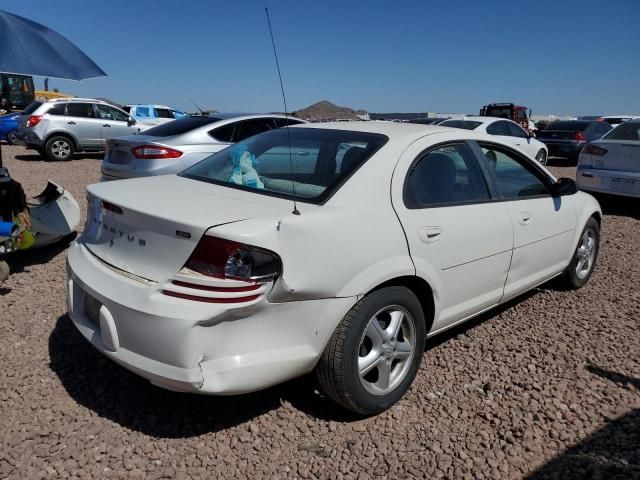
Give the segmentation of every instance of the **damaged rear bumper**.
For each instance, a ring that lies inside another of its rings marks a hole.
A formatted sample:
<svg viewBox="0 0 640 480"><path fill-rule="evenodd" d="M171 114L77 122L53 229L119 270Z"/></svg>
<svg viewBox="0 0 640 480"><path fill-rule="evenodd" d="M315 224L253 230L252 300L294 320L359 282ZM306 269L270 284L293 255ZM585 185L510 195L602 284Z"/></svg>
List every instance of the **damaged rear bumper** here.
<svg viewBox="0 0 640 480"><path fill-rule="evenodd" d="M106 267L76 241L69 250L68 296L69 315L80 333L98 350L122 366L157 385L171 390L215 394L239 394L263 389L309 372L313 369L328 339L339 322L356 300L352 297L277 303L270 303L266 299L247 307L207 304L162 295L160 285L153 282L145 283L122 275Z"/></svg>

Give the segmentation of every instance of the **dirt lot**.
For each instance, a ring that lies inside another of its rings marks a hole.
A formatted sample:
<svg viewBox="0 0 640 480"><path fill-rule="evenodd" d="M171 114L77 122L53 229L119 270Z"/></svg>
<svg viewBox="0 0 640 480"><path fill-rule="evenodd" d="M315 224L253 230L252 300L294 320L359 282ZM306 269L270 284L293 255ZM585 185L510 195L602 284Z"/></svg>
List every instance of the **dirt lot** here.
<svg viewBox="0 0 640 480"><path fill-rule="evenodd" d="M640 203L606 200L598 268L587 287L577 292L560 292L547 285L454 331L430 341L413 388L395 408L375 418L359 420L342 413L317 392L312 378L301 379L255 394L228 399L171 393L153 386L102 357L81 338L65 315L65 254L63 246L10 259L15 273L0 288L0 478L316 478L535 478L640 479ZM67 187L84 207L84 186L99 179L99 157L77 159L68 163L45 163L19 147L2 147L9 169L32 196L51 178ZM557 175L574 176L575 168L553 167Z"/></svg>

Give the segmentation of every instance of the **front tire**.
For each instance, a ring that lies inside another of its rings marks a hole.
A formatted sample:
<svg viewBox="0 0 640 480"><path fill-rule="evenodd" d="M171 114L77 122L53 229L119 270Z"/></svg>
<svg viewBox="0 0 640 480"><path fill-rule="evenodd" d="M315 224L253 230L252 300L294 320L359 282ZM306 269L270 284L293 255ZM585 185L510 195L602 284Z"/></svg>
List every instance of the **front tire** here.
<svg viewBox="0 0 640 480"><path fill-rule="evenodd" d="M562 286L568 289L578 289L583 287L589 280L593 272L599 251L600 237L600 228L598 223L592 216L586 223L571 261L567 268L562 275L561 280Z"/></svg>
<svg viewBox="0 0 640 480"><path fill-rule="evenodd" d="M46 159L53 161L67 161L71 160L75 152L75 147L72 141L68 137L62 136L54 136L47 141L45 147Z"/></svg>
<svg viewBox="0 0 640 480"><path fill-rule="evenodd" d="M328 342L316 368L316 375L323 390L331 399L345 408L364 416L377 414L389 408L398 401L411 386L421 361L425 343L425 320L420 302L410 290L404 287L394 286L377 290L364 297L345 315Z"/></svg>

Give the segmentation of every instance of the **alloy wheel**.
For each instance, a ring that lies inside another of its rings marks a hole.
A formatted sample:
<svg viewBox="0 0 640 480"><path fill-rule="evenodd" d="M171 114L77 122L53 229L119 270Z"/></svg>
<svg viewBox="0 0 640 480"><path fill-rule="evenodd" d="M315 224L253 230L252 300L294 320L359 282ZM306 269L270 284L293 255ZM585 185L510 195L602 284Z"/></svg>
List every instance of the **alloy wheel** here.
<svg viewBox="0 0 640 480"><path fill-rule="evenodd" d="M416 335L414 323L408 311L398 305L386 307L376 313L369 321L363 333L360 343L357 360L359 378L362 385L367 392L374 395L385 395L395 389L404 379L411 366L415 348Z"/></svg>
<svg viewBox="0 0 640 480"><path fill-rule="evenodd" d="M71 147L67 141L61 140L56 140L51 147L51 151L54 157L61 160L66 160L70 156L71 152Z"/></svg>
<svg viewBox="0 0 640 480"><path fill-rule="evenodd" d="M575 269L576 275L579 279L584 279L589 273L593 267L596 251L596 233L591 229L586 229L583 233L580 242L576 251L577 264Z"/></svg>

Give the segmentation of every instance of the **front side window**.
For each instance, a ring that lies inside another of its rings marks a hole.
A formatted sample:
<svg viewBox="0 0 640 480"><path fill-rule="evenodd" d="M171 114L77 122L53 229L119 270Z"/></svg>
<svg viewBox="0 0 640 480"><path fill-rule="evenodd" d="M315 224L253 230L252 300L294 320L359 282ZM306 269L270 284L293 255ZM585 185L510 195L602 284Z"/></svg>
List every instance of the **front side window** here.
<svg viewBox="0 0 640 480"><path fill-rule="evenodd" d="M95 118L95 113L93 108L93 104L83 103L67 103L67 116L75 117L88 118Z"/></svg>
<svg viewBox="0 0 640 480"><path fill-rule="evenodd" d="M486 130L488 134L492 135L507 136L511 136L511 134L508 123L503 121L498 121L489 125Z"/></svg>
<svg viewBox="0 0 640 480"><path fill-rule="evenodd" d="M507 124L510 134L510 136L521 138L527 138L528 136L527 134L521 127L514 123L510 122L504 122Z"/></svg>
<svg viewBox="0 0 640 480"><path fill-rule="evenodd" d="M136 116L141 117L148 118L149 116L149 108L147 107L136 107Z"/></svg>
<svg viewBox="0 0 640 480"><path fill-rule="evenodd" d="M174 118L172 113L171 110L167 109L159 108L155 108L156 117L161 118Z"/></svg>
<svg viewBox="0 0 640 480"><path fill-rule="evenodd" d="M526 160L519 157L514 153L498 147L480 144L482 150L489 167L489 171L493 178L499 195L504 199L519 199L525 197L545 196L550 194L544 183L539 176L533 173L533 167L526 168Z"/></svg>
<svg viewBox="0 0 640 480"><path fill-rule="evenodd" d="M430 152L419 160L411 169L406 181L404 193L405 205L409 208L420 208L428 206L444 206L448 204L470 203L490 200L490 194L480 168L470 148L463 143L444 146Z"/></svg>
<svg viewBox="0 0 640 480"><path fill-rule="evenodd" d="M617 140L636 141L640 141L640 122L630 122L626 123L623 123L618 126L609 132L604 138L608 140Z"/></svg>
<svg viewBox="0 0 640 480"><path fill-rule="evenodd" d="M103 120L124 121L128 121L128 116L123 112L113 107L108 105L96 104L96 108L98 113L98 117Z"/></svg>
<svg viewBox="0 0 640 480"><path fill-rule="evenodd" d="M334 192L359 166L370 158L388 139L383 135L339 130L304 128L293 128L288 131L284 129L276 129L254 136L214 154L184 171L179 175L192 179L272 195L306 200L312 203L320 203ZM351 161L347 167L336 171L336 160L340 145L345 143L359 145L363 148L359 155Z"/></svg>

